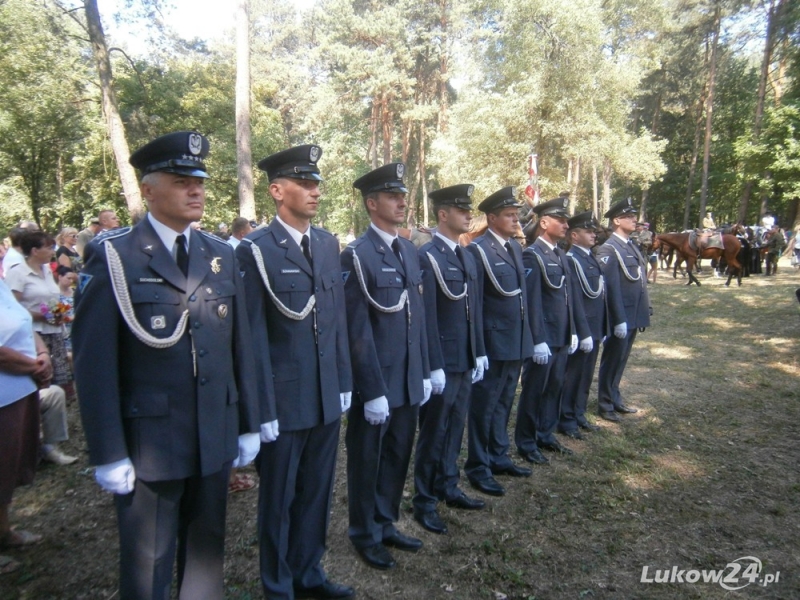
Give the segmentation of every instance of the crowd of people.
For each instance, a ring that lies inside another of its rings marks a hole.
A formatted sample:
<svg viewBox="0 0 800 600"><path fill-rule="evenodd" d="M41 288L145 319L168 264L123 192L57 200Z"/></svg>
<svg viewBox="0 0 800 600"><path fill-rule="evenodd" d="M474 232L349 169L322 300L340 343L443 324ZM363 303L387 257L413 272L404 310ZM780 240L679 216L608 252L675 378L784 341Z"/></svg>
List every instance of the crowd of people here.
<svg viewBox="0 0 800 600"><path fill-rule="evenodd" d="M573 453L563 439L581 440L599 428L596 418L614 422L638 410L627 403L619 389L636 336L650 325L647 258L630 238L641 226L630 198L616 203L604 214L611 232L607 242L596 246L597 221L591 211L570 216L566 197L543 202L533 209L538 218L523 247L518 241L520 204L513 185L498 190L477 204L488 227L464 247L459 240L472 229L473 185L458 184L428 194L437 223L431 240L418 249L397 233L407 216L404 163L385 164L354 181L371 225L341 251L337 237L312 223L320 204L320 146L301 145L278 152L257 163L267 176L277 216L262 227L240 217L213 235L196 226L203 218L208 140L196 132L177 132L155 139L131 155L149 211L137 225L121 228L114 211L102 211L83 231L65 227L55 239L28 222L11 231L0 284L0 453L0 549L36 543L42 536L10 527L8 509L15 486L30 482L39 456L63 466L77 460L57 448L66 438L66 402L77 395L89 456L99 486L114 495L120 544L120 598L168 598L176 559L179 598L222 598L226 500L230 489L248 488L231 473L255 460L259 476L258 525L261 583L266 598L351 598L355 589L329 580L323 568L342 415L346 413L348 536L357 554L372 568L390 570L398 563L393 551L417 552L425 542L397 529L406 474L413 468L413 518L427 531L444 536L449 531L441 503L455 510L479 511L535 467ZM589 391L599 357L598 410L590 419ZM458 461L466 429L465 481L480 495L464 492ZM519 381L521 385L512 452L508 425ZM4 573L20 566L12 557L3 557L0 568Z"/></svg>

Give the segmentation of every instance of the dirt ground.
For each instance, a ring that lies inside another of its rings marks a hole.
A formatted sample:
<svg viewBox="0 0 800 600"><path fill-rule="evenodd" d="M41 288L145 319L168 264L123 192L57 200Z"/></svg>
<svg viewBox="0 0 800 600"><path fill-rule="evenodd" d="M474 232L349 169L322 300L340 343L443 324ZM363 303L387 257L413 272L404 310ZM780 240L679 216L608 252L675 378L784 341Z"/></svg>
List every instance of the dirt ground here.
<svg viewBox="0 0 800 600"><path fill-rule="evenodd" d="M470 599L651 598L800 598L800 481L798 475L800 428L799 305L793 293L800 284L800 273L782 261L778 277L752 276L739 288L727 288L707 270L700 276L703 286L689 288L662 272L650 292L655 313L651 328L639 335L622 386L627 403L642 409L618 425L600 421L602 430L585 441L561 440L575 451L574 456L552 459L550 466L536 468L531 479L502 479L509 493L501 498L485 497L487 508L479 513L440 508L450 533L440 537L422 530L411 518L412 479L408 478L400 530L423 539L426 546L417 554L394 552L398 567L389 573L370 569L357 557L346 536L347 521L343 434L325 563L330 579L356 586L358 599ZM0 599L109 599L117 597L117 540L112 499L95 485L87 460L76 406L70 408L71 437L64 450L81 456L79 463L61 468L43 464L33 486L17 490L11 522L46 536L40 545L9 553L25 564L20 571L0 577ZM262 597L258 576L258 544L255 532L257 491L230 496L226 564L226 598L241 600ZM737 567L726 566L744 556L760 559L763 568L752 583L738 572L738 591L729 591L719 583L653 582L657 570L691 571L716 568L735 580ZM765 575L777 575L777 581L764 586ZM589 411L596 411L595 389ZM464 490L480 496L463 481Z"/></svg>

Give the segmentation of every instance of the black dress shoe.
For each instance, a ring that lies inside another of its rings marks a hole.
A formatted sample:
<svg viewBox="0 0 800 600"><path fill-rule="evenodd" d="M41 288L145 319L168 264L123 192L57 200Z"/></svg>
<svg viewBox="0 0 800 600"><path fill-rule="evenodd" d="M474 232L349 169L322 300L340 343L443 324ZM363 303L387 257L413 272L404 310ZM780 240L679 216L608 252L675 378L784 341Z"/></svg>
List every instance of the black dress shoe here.
<svg viewBox="0 0 800 600"><path fill-rule="evenodd" d="M563 446L556 440L550 442L538 442L539 447L549 451L556 452L566 455L572 455L573 451L567 447Z"/></svg>
<svg viewBox="0 0 800 600"><path fill-rule="evenodd" d="M383 545L392 547L402 551L416 552L423 546L423 542L419 539L404 535L399 532L395 532L394 534L383 539Z"/></svg>
<svg viewBox="0 0 800 600"><path fill-rule="evenodd" d="M620 422L620 418L615 412L611 411L601 411L598 416L602 419L613 422Z"/></svg>
<svg viewBox="0 0 800 600"><path fill-rule="evenodd" d="M355 597L355 590L351 587L339 584L329 581L325 581L322 585L309 588L294 588L294 594L296 599L346 599Z"/></svg>
<svg viewBox="0 0 800 600"><path fill-rule="evenodd" d="M505 489L492 477L481 480L470 480L472 487L488 495L497 496L501 496L505 495Z"/></svg>
<svg viewBox="0 0 800 600"><path fill-rule="evenodd" d="M469 510L479 510L485 508L485 502L479 499L471 498L462 492L459 496L449 500L445 500L448 507Z"/></svg>
<svg viewBox="0 0 800 600"><path fill-rule="evenodd" d="M415 512L414 519L425 529L436 534L447 534L447 527L436 510L433 511L421 512Z"/></svg>
<svg viewBox="0 0 800 600"><path fill-rule="evenodd" d="M571 430L563 432L561 433L564 435L570 438L577 440L585 440L585 438L581 433L579 429L574 429L576 430Z"/></svg>
<svg viewBox="0 0 800 600"><path fill-rule="evenodd" d="M357 552L366 563L371 567L383 570L388 570L395 567L396 563L392 556L385 546L381 543L361 548L356 546Z"/></svg>
<svg viewBox="0 0 800 600"><path fill-rule="evenodd" d="M628 414L633 414L638 412L638 409L622 404L618 406L615 406L614 410L619 413Z"/></svg>
<svg viewBox="0 0 800 600"><path fill-rule="evenodd" d="M601 429L599 426L587 422L585 423L579 423L579 427L584 430L587 431L593 432L598 431Z"/></svg>
<svg viewBox="0 0 800 600"><path fill-rule="evenodd" d="M492 470L493 475L508 475L512 477L529 477L532 473L532 469L511 464L503 467L493 467Z"/></svg>
<svg viewBox="0 0 800 600"><path fill-rule="evenodd" d="M520 456L530 463L544 465L549 463L549 459L544 456L538 448L534 448L533 450L529 451L519 451Z"/></svg>

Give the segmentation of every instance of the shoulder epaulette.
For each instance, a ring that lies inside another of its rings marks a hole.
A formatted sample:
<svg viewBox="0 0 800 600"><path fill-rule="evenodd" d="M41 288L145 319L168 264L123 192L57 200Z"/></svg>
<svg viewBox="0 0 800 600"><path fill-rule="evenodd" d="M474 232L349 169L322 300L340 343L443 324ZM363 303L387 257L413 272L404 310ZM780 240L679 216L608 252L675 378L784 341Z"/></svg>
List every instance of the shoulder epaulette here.
<svg viewBox="0 0 800 600"><path fill-rule="evenodd" d="M205 238L224 245L231 246L226 241L210 233L206 232L202 230L196 230L195 233L199 233Z"/></svg>
<svg viewBox="0 0 800 600"><path fill-rule="evenodd" d="M93 242L101 243L107 240L116 238L128 234L132 229L131 225L126 227L110 230L106 231L99 234L92 239L92 243Z"/></svg>
<svg viewBox="0 0 800 600"><path fill-rule="evenodd" d="M325 234L328 236L332 237L336 237L333 233L321 227L313 225L311 225L311 228L315 231L321 234Z"/></svg>

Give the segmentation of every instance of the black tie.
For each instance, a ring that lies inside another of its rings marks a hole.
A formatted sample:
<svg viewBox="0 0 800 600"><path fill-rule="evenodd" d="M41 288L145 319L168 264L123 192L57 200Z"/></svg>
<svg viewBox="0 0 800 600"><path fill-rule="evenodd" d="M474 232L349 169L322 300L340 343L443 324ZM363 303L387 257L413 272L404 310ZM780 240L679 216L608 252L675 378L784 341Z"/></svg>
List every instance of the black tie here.
<svg viewBox="0 0 800 600"><path fill-rule="evenodd" d="M182 234L176 237L175 244L177 245L176 252L176 261L179 268L186 277L188 274L188 264L189 260L188 253L186 249L186 236Z"/></svg>
<svg viewBox="0 0 800 600"><path fill-rule="evenodd" d="M400 246L398 238L395 238L392 243L391 245L392 249L398 260L402 264L404 263L403 262L401 254Z"/></svg>
<svg viewBox="0 0 800 600"><path fill-rule="evenodd" d="M462 248L460 245L457 245L455 249L455 253L461 264L464 274L467 271Z"/></svg>
<svg viewBox="0 0 800 600"><path fill-rule="evenodd" d="M517 264L517 261L512 248L512 247L509 240L505 244L505 248L510 256L516 268Z"/></svg>
<svg viewBox="0 0 800 600"><path fill-rule="evenodd" d="M313 270L313 263L311 255L310 248L309 238L307 235L303 235L301 242L301 245L303 253L310 266L311 266Z"/></svg>

